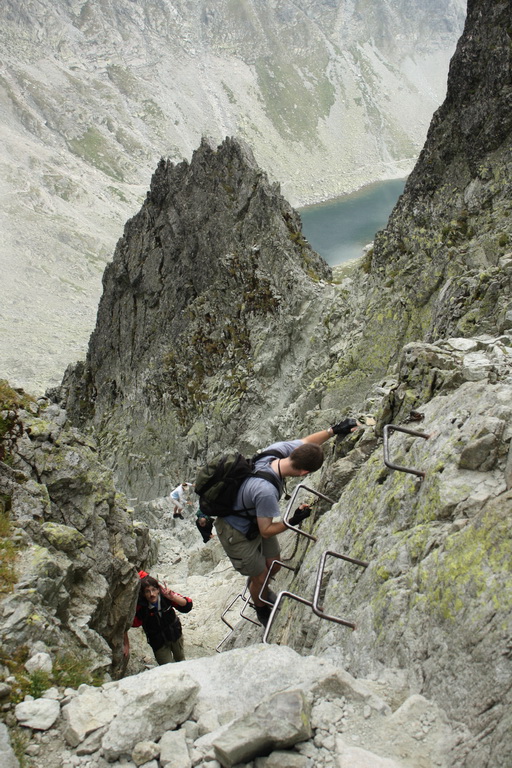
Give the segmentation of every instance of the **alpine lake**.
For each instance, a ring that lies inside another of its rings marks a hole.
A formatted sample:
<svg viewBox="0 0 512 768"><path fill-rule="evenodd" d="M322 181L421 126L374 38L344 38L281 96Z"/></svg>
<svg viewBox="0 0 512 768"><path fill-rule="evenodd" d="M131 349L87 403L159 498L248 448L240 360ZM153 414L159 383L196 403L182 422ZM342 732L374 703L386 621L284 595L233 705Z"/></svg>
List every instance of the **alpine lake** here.
<svg viewBox="0 0 512 768"><path fill-rule="evenodd" d="M405 179L392 179L371 184L345 196L303 208L299 210L302 221L304 235L314 250L325 259L330 266L336 266L361 256L366 245L373 241L376 232L385 227L390 214L405 186Z"/></svg>

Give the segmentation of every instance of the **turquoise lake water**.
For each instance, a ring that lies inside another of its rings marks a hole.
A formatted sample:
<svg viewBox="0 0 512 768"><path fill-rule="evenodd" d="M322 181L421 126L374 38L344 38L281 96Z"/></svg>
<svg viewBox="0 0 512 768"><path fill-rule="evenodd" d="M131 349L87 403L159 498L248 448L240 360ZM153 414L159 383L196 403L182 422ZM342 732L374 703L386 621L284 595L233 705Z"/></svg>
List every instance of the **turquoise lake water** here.
<svg viewBox="0 0 512 768"><path fill-rule="evenodd" d="M303 233L313 248L333 267L345 261L361 256L363 247L372 241L377 231L385 227L390 214L405 186L405 180L393 180L375 183L343 197L323 203L299 209L303 227Z"/></svg>

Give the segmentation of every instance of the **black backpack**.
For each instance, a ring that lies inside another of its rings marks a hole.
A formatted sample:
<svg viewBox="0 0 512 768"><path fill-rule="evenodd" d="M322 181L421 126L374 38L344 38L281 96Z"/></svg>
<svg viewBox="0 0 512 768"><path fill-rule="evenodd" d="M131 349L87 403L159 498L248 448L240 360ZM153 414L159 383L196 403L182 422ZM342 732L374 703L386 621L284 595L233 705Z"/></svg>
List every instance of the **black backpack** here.
<svg viewBox="0 0 512 768"><path fill-rule="evenodd" d="M229 452L217 456L198 470L195 482L195 490L199 497L199 507L202 512L211 517L222 517L233 514L243 514L248 510L233 510L238 491L243 481L250 476L263 478L271 482L281 495L282 491L281 484L273 472L253 469L255 462L265 456L272 456L276 458L286 458L277 448L257 454L249 459L238 452Z"/></svg>

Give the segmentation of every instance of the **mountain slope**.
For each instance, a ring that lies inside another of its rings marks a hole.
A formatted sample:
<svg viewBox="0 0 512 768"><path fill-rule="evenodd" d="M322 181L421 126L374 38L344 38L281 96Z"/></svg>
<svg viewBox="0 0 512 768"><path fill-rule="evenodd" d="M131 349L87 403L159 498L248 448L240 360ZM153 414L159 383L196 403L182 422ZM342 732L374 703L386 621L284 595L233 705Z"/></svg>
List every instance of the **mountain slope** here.
<svg viewBox="0 0 512 768"><path fill-rule="evenodd" d="M410 2L301 2L267 3L193 0L189 2L60 0L23 4L7 0L0 6L0 45L2 52L0 80L0 140L2 207L0 256L4 281L4 299L0 312L0 355L8 378L37 392L58 381L67 364L83 356L101 292L101 274L127 218L138 209L151 174L162 155L176 162L189 157L204 133L219 141L227 135L236 135L251 144L259 164L281 183L286 197L296 204L340 194L377 179L406 175L417 157L432 113L443 98L448 62L464 20L465 0Z"/></svg>

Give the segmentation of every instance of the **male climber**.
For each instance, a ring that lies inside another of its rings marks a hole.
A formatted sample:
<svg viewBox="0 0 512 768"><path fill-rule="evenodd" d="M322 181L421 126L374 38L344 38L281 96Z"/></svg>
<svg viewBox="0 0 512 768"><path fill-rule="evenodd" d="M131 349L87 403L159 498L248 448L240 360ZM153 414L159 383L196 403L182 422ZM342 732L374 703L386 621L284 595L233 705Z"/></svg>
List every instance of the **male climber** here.
<svg viewBox="0 0 512 768"><path fill-rule="evenodd" d="M280 459L268 454L255 462L255 470L271 471L275 474L281 491L268 479L252 476L244 480L238 492L232 514L216 518L215 525L219 539L235 570L249 577L249 589L259 621L266 626L272 609L260 599L259 595L272 561L280 558L280 550L277 535L287 529L283 522L274 522L273 518L280 516L279 500L287 477L302 477L321 468L324 458L322 444L335 435L344 437L359 427L355 419L347 418L326 429L301 439L274 443L264 450L264 454L275 450ZM306 505L300 505L288 522L293 526L310 516L311 509ZM276 597L267 587L262 596L271 603ZM273 575L280 567L276 565L273 569Z"/></svg>

